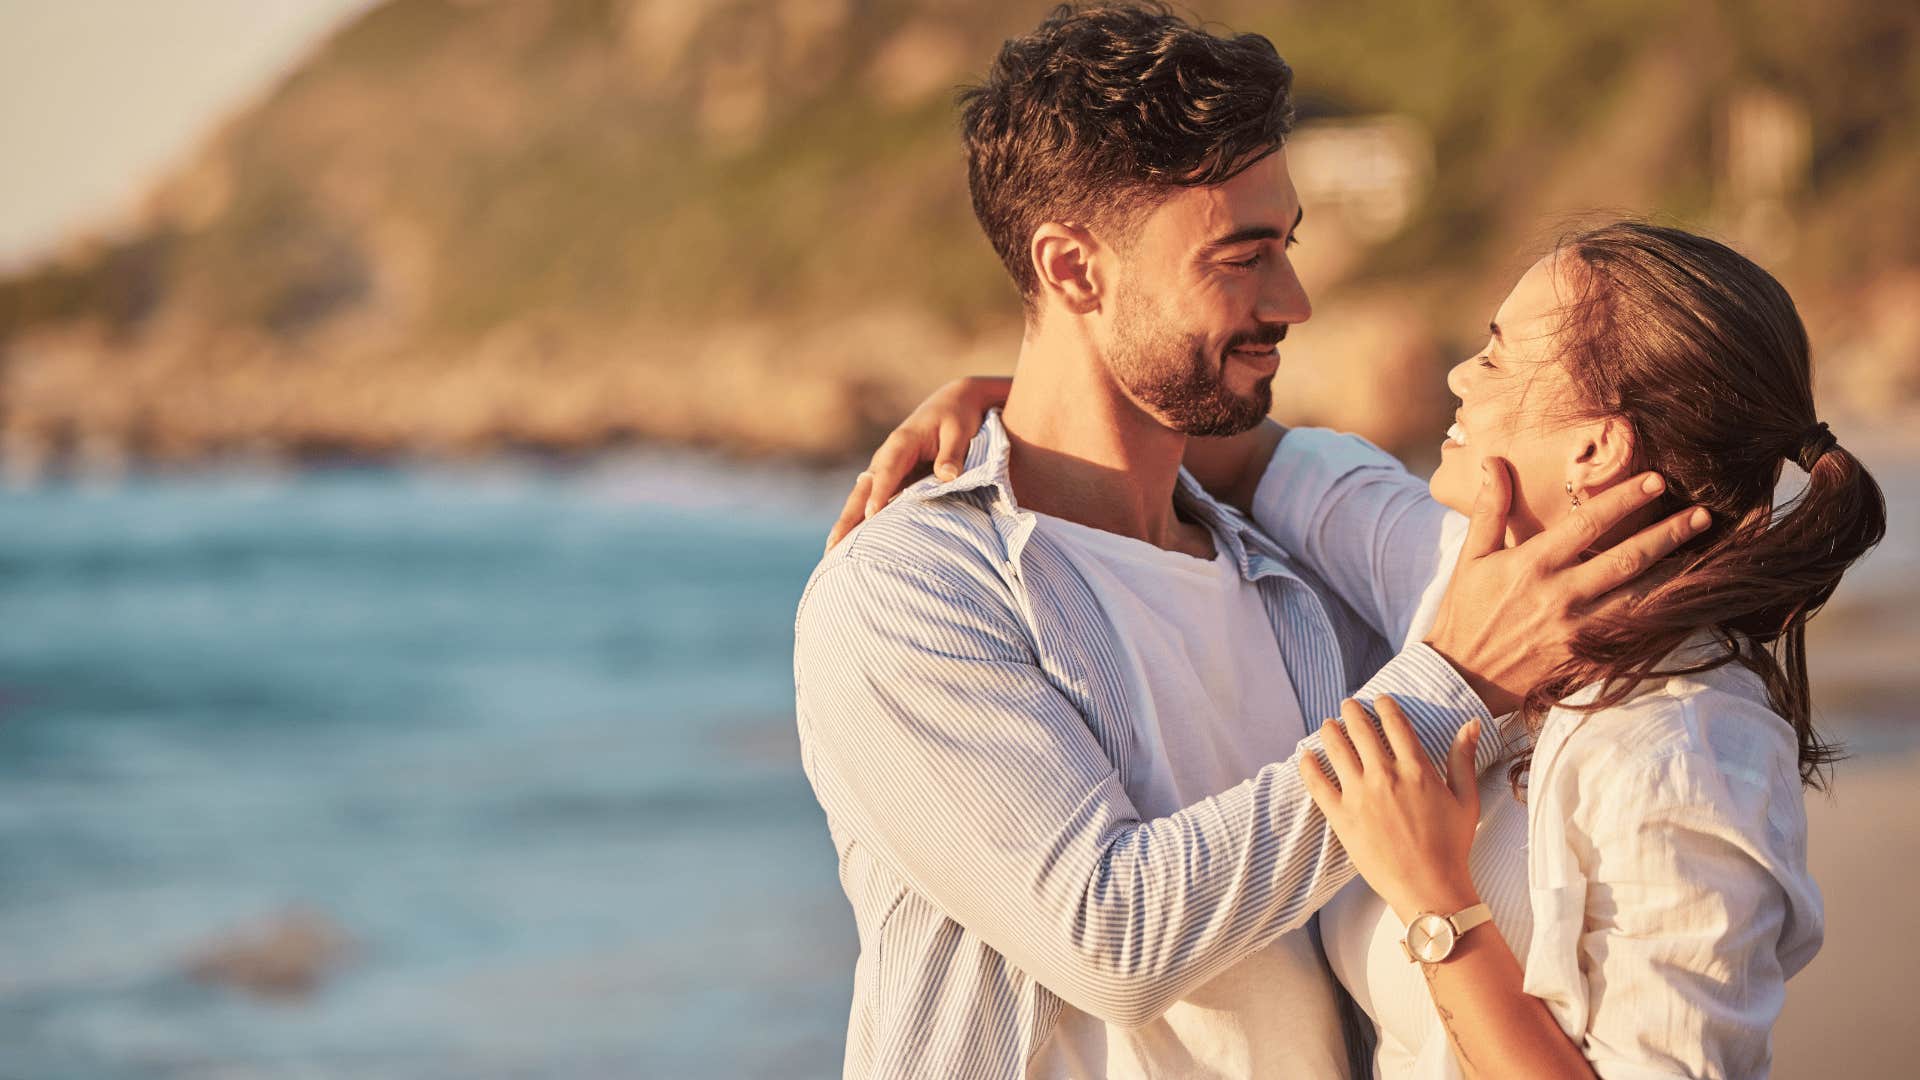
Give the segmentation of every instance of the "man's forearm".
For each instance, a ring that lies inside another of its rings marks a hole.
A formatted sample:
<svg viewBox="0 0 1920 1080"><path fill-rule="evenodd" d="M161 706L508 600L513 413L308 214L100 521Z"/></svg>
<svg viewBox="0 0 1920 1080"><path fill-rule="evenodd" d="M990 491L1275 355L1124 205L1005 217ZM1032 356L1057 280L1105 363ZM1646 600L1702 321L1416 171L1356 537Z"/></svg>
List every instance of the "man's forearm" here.
<svg viewBox="0 0 1920 1080"><path fill-rule="evenodd" d="M1483 772L1506 756L1507 748L1503 735L1479 693L1454 665L1430 646L1415 643L1400 652L1352 696L1369 707L1380 695L1391 695L1406 714L1422 746L1438 769L1445 769L1446 755L1459 729L1472 719L1481 719L1482 733L1476 754L1476 769Z"/></svg>
<svg viewBox="0 0 1920 1080"><path fill-rule="evenodd" d="M837 562L811 583L796 626L796 689L804 762L835 824L871 849L941 911L1075 1006L1118 1023L1140 1022L1282 932L1299 927L1355 873L1306 789L1294 761L1270 764L1245 783L1171 815L1142 822L1084 716L1031 660L1018 623L983 598L932 590L914 567L863 559ZM1432 651L1416 645L1385 665L1362 694L1394 693L1430 752L1441 753L1479 704L1454 670ZM1318 753L1318 735L1305 739L1296 753ZM946 643L939 651L921 647L921 639Z"/></svg>

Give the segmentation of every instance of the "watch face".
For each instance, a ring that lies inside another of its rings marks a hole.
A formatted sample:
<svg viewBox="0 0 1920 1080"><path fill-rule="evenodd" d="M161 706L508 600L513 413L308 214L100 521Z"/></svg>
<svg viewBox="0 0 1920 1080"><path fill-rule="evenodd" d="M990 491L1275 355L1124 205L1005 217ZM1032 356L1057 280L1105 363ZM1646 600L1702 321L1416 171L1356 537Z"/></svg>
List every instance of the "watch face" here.
<svg viewBox="0 0 1920 1080"><path fill-rule="evenodd" d="M1409 949L1419 960L1429 963L1436 963L1446 958L1452 951L1456 936L1452 925L1448 920L1437 914L1424 913L1415 917L1407 930L1407 944Z"/></svg>

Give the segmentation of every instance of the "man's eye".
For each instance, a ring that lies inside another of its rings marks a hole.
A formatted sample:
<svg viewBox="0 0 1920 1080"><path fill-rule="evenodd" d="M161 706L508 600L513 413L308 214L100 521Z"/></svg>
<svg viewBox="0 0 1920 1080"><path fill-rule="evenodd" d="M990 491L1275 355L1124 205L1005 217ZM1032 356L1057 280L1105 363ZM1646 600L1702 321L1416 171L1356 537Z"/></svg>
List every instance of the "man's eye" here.
<svg viewBox="0 0 1920 1080"><path fill-rule="evenodd" d="M1492 370L1495 366L1488 356L1482 355L1477 361L1481 367Z"/></svg>
<svg viewBox="0 0 1920 1080"><path fill-rule="evenodd" d="M1258 265L1262 260L1263 256L1261 253L1257 253L1243 260L1228 260L1226 264L1241 268L1251 268Z"/></svg>
<svg viewBox="0 0 1920 1080"><path fill-rule="evenodd" d="M1297 246L1299 240L1297 232L1288 235L1285 241L1285 247L1290 248Z"/></svg>

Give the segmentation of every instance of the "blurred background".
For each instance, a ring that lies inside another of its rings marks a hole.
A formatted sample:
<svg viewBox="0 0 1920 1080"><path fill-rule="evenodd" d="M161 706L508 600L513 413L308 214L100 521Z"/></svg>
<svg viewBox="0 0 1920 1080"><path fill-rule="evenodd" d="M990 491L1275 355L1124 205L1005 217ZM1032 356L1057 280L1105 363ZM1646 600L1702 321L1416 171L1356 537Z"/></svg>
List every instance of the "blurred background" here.
<svg viewBox="0 0 1920 1080"><path fill-rule="evenodd" d="M854 935L825 828L798 767L790 675L792 609L856 463L912 404L954 373L1008 371L1018 342L1017 301L970 214L950 95L1046 5L1002 0L179 0L0 0L0 741L0 1077L837 1076L849 998ZM1897 933L1920 881L1920 618L1920 9L1902 0L1429 4L1415 0L1217 1L1202 16L1271 37L1296 68L1301 122L1289 153L1309 213L1297 254L1317 314L1289 339L1274 397L1283 420L1350 427L1429 467L1451 408L1440 376L1469 347L1517 274L1568 228L1621 213L1651 215L1732 241L1785 281L1812 330L1822 411L1889 490L1894 530L1813 626L1814 683L1824 726L1852 747L1831 796L1809 794L1814 860L1830 905L1827 949L1794 983L1776 1041L1780 1075L1902 1076L1919 1053Z"/></svg>

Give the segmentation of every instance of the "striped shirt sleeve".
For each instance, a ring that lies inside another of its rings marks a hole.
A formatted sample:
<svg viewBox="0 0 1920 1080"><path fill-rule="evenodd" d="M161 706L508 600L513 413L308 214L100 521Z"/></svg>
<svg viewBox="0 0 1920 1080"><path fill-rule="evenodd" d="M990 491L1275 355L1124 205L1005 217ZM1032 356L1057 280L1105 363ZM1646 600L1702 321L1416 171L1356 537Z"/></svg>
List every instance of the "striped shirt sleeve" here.
<svg viewBox="0 0 1920 1080"><path fill-rule="evenodd" d="M1149 1022L1190 990L1281 932L1297 928L1354 875L1351 865L1304 789L1292 760L1269 765L1241 785L1168 816L1142 821L1084 719L1042 672L1010 599L978 581L851 554L820 570L802 603L796 633L797 702L807 766L838 828L872 849L920 894L1062 999L1105 1021L1128 1026ZM1429 752L1441 757L1461 723L1485 710L1444 660L1422 646L1396 657L1359 695L1395 692ZM1318 752L1318 737L1309 737L1296 752Z"/></svg>

